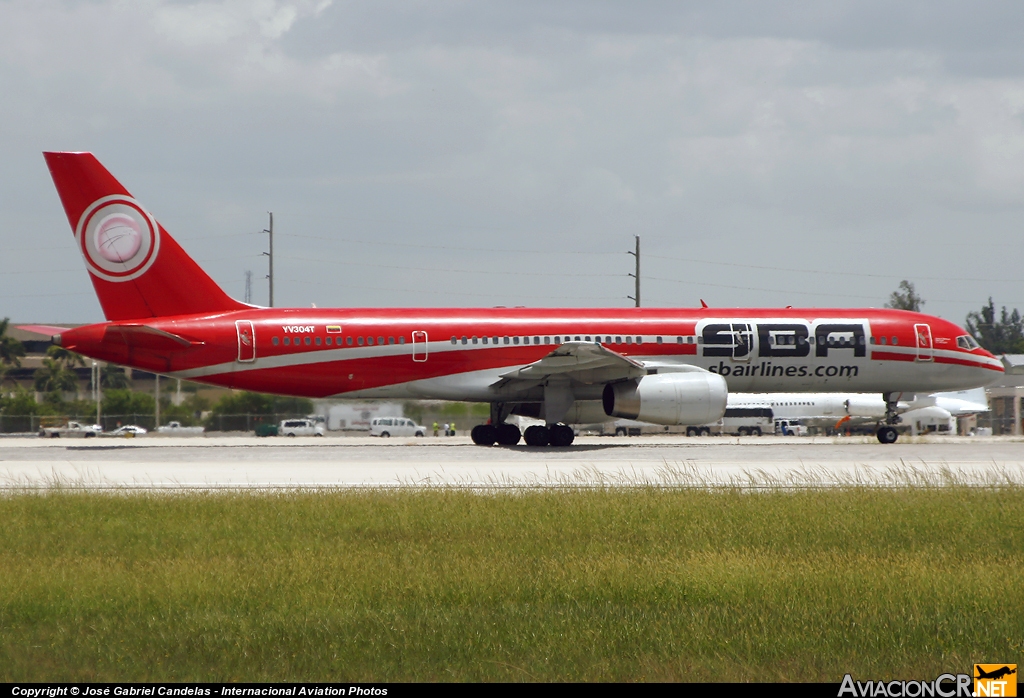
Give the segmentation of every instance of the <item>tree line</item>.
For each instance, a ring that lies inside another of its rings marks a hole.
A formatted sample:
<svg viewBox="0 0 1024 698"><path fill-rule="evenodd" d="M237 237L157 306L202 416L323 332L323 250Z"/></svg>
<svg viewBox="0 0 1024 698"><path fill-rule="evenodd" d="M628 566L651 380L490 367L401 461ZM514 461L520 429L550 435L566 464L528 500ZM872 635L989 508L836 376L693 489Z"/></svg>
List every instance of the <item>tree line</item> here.
<svg viewBox="0 0 1024 698"><path fill-rule="evenodd" d="M966 328L982 347L994 354L1024 354L1024 319L1015 307L1011 312L1004 305L997 315L993 299L989 296L988 303L979 310L968 313L965 320ZM892 293L885 307L920 312L926 302L917 294L913 284L907 280L902 280L897 290Z"/></svg>

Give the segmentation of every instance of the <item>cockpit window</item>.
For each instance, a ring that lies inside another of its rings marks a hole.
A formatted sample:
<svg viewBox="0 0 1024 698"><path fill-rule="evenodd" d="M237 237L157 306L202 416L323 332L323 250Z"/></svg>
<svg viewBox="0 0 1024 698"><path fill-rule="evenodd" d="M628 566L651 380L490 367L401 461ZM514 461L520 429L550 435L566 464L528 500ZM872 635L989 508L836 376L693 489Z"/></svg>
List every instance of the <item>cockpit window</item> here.
<svg viewBox="0 0 1024 698"><path fill-rule="evenodd" d="M958 347L967 351L972 351L981 347L980 346L971 335L965 335L957 337L957 343Z"/></svg>

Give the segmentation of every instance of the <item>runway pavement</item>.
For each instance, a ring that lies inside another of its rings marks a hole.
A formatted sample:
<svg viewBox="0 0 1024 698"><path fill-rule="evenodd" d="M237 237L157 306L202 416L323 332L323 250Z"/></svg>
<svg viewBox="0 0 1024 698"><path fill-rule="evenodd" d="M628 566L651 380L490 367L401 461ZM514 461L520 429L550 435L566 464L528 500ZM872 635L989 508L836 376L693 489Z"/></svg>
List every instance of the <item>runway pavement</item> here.
<svg viewBox="0 0 1024 698"><path fill-rule="evenodd" d="M180 438L149 436L135 439L84 439L0 438L0 488L189 489L444 486L494 488L536 486L684 486L807 487L852 484L890 485L967 483L979 485L1009 483L1024 484L1024 439L936 437L902 440L894 445L883 445L871 438L580 437L571 448L477 447L466 438L382 439L340 437L263 439L227 436Z"/></svg>

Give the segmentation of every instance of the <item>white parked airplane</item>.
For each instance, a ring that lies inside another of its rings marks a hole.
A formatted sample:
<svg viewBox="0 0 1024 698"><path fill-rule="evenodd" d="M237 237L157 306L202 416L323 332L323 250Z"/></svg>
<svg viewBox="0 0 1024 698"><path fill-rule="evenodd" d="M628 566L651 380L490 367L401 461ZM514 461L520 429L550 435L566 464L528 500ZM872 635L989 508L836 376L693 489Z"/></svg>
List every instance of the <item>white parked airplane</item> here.
<svg viewBox="0 0 1024 698"><path fill-rule="evenodd" d="M849 422L859 423L883 421L886 415L886 404L878 395L863 393L731 393L728 397L728 408L771 408L776 419L826 423L837 428ZM933 393L929 395L908 395L898 401L897 410L905 423L909 423L916 433L918 421L923 424L948 423L951 418L987 412L989 408L984 387L971 390Z"/></svg>

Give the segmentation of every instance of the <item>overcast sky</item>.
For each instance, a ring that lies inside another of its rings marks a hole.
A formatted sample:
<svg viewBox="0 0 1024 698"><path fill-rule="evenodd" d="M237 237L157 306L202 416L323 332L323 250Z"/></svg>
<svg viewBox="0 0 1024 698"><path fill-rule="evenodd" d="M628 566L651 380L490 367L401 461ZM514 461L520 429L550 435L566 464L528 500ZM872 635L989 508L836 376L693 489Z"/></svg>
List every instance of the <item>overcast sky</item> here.
<svg viewBox="0 0 1024 698"><path fill-rule="evenodd" d="M266 211L274 211L277 306L630 306L633 235L642 235L643 305L880 307L903 278L914 282L929 312L960 322L992 296L998 306L1024 307L1024 4L1017 2L507 2L344 2L340 0L116 1L0 0L0 314L18 321L93 322L103 318L41 155L42 150L91 150L230 294L242 299L246 269L253 271L253 302L266 303Z"/></svg>

